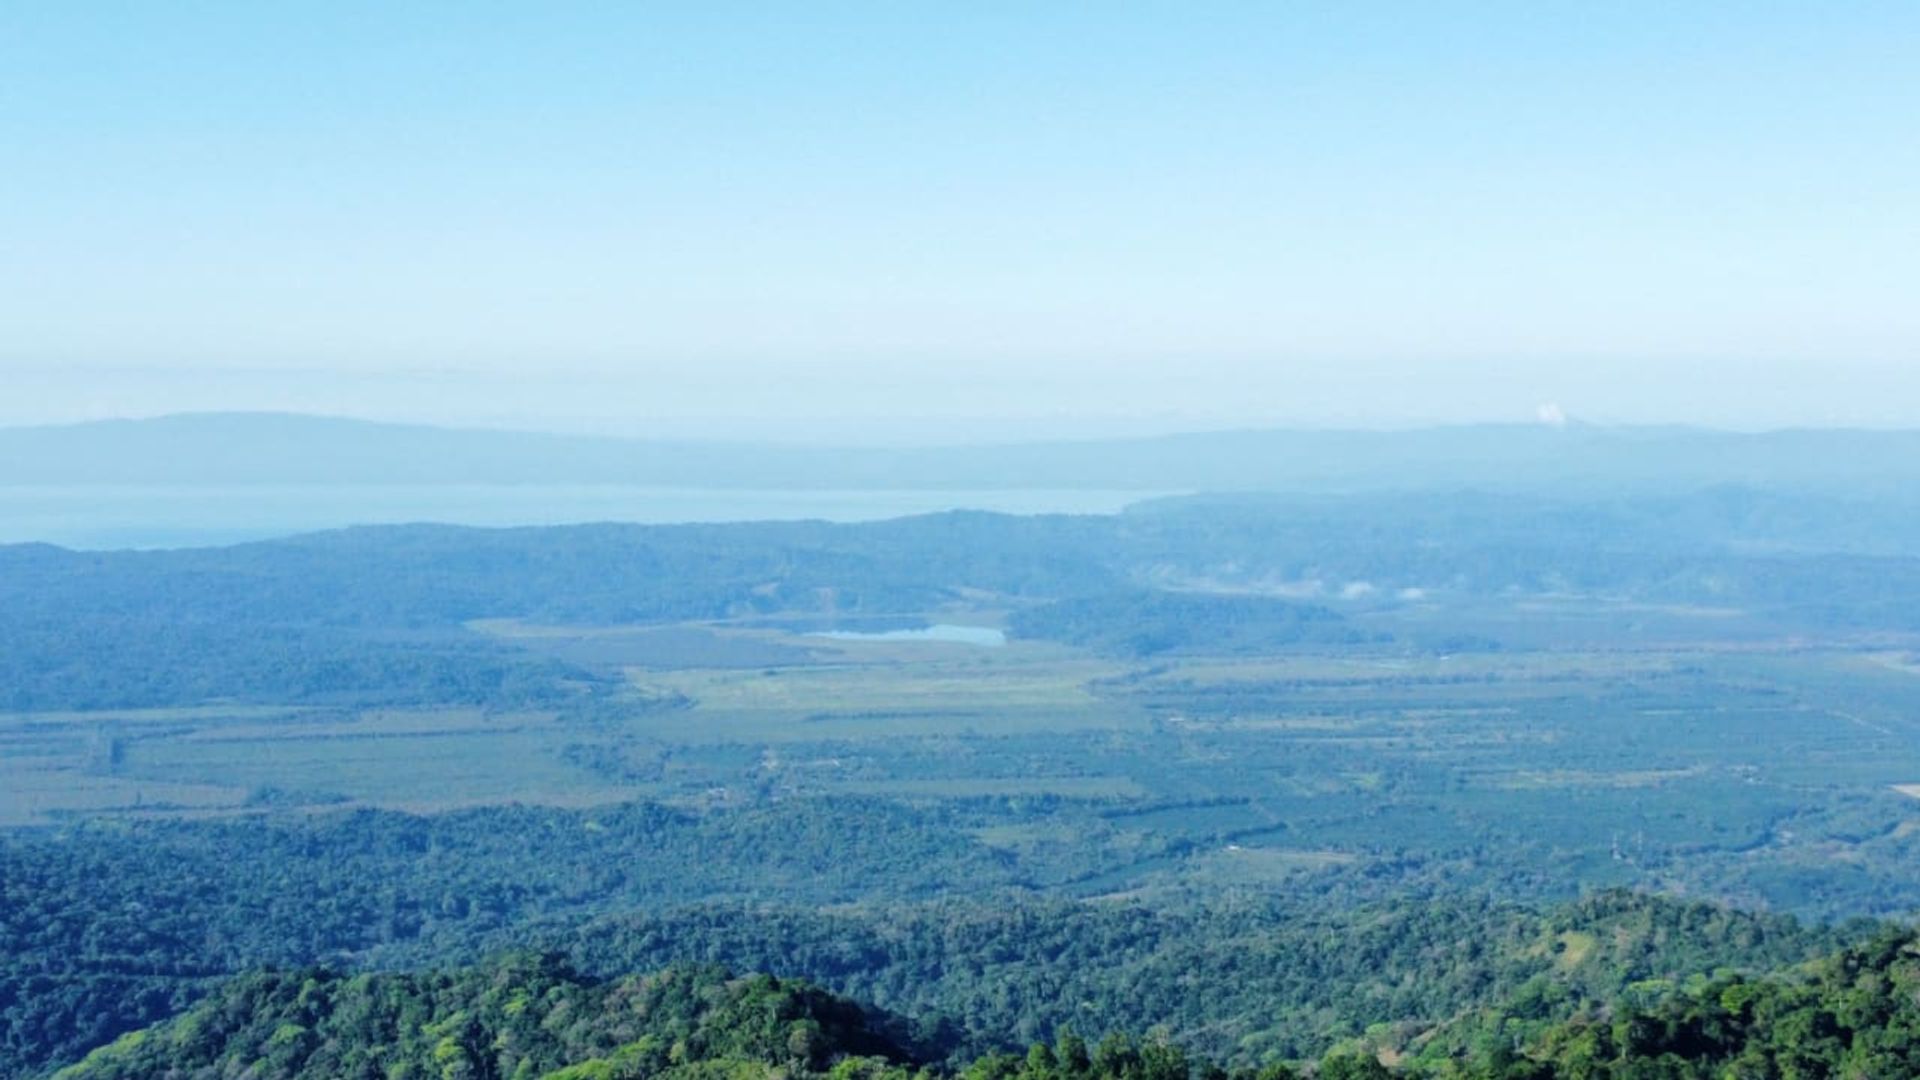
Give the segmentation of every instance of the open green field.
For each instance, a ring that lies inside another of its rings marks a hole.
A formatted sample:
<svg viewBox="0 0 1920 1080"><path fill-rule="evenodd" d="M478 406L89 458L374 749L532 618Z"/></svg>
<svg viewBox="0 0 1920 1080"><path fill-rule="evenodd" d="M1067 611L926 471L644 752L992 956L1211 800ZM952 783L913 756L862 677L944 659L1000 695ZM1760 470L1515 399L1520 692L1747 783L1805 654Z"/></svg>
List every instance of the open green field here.
<svg viewBox="0 0 1920 1080"><path fill-rule="evenodd" d="M1364 647L1308 648L1255 656L1112 659L1057 645L827 640L794 629L708 623L644 628L490 626L500 638L595 654L622 682L591 709L227 708L15 714L0 718L0 824L47 823L76 815L183 816L368 807L426 810L509 803L579 806L646 798L697 808L829 795L876 797L954 809L982 841L1043 863L1103 863L1079 888L1090 896L1144 887L1261 888L1313 872L1382 860L1479 878L1519 875L1537 889L1635 881L1777 904L1841 876L1850 894L1920 895L1920 799L1920 678L1902 650L1741 642L1614 650L1580 648L1441 654Z"/></svg>
<svg viewBox="0 0 1920 1080"><path fill-rule="evenodd" d="M1122 674L1125 669L1112 663L1046 655L994 657L931 655L922 657L763 670L630 671L630 678L648 696L679 695L691 700L691 707L679 713L662 713L632 728L638 733L671 741L810 741L909 736L978 737L1087 730L1145 730L1144 716L1127 704L1102 700L1089 689L1095 682Z"/></svg>
<svg viewBox="0 0 1920 1080"><path fill-rule="evenodd" d="M0 727L0 825L34 824L80 813L190 816L300 806L363 805L426 810L516 801L570 805L632 798L636 792L599 782L564 759L568 727L549 714L489 714L473 709L348 710L305 711L187 710L8 717Z"/></svg>
<svg viewBox="0 0 1920 1080"><path fill-rule="evenodd" d="M286 806L368 806L420 810L513 802L577 806L642 797L701 800L763 785L768 775L788 774L796 784L862 793L937 797L1048 793L1078 797L1131 798L1147 792L1126 776L1044 775L888 775L864 761L851 768L804 748L824 743L872 743L1149 730L1143 712L1128 703L1100 698L1091 687L1126 669L1046 645L988 649L946 644L824 641L807 635L701 626L631 629L530 627L489 626L501 636L577 648L582 641L600 643L633 686L631 705L588 717L466 708L219 708L0 715L0 826L41 823L80 813L199 815ZM783 756L757 748L790 744L802 749ZM762 667L769 658L796 662Z"/></svg>

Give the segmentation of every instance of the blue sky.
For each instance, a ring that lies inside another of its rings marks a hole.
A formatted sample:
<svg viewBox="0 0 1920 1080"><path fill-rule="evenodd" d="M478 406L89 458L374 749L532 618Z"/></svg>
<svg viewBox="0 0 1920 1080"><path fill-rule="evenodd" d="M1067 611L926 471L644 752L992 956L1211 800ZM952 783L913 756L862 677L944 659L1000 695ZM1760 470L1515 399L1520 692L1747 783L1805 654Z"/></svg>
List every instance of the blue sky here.
<svg viewBox="0 0 1920 1080"><path fill-rule="evenodd" d="M1711 3L1239 4L80 4L28 1L0 6L0 366L20 392L0 396L0 423L203 408L275 407L464 423L725 434L909 436L1134 430L1272 423L1389 425L1528 417L1544 401L1597 420L1910 424L1920 397L1920 4Z"/></svg>

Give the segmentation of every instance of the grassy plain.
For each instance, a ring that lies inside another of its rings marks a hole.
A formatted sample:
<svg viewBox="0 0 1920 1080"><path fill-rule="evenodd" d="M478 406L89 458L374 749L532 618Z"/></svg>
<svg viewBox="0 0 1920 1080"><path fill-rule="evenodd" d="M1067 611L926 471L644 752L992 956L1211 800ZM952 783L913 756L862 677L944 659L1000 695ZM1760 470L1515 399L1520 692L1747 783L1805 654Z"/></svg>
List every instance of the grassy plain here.
<svg viewBox="0 0 1920 1080"><path fill-rule="evenodd" d="M1019 640L999 648L936 642L830 641L792 630L715 624L617 629L511 626L488 632L596 661L624 676L623 688L585 712L454 709L203 709L0 717L0 824L46 823L76 814L178 815L371 806L421 810L511 802L577 806L646 797L696 807L829 795L880 797L951 808L984 844L1063 866L1093 850L1112 864L1081 883L1089 896L1171 881L1202 888L1258 888L1359 861L1537 877L1539 889L1622 882L1697 888L1760 904L1803 895L1844 873L1846 889L1920 899L1920 805L1920 681L1885 648L1713 645L1435 654L1368 646L1245 657L1176 656L1124 661Z"/></svg>

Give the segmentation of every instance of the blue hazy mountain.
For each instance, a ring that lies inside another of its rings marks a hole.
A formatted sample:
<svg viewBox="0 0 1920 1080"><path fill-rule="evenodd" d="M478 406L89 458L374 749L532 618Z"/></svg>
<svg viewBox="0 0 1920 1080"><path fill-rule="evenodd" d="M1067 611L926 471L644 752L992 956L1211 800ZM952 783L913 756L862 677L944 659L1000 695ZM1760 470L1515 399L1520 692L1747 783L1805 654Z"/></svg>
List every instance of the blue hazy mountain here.
<svg viewBox="0 0 1920 1080"><path fill-rule="evenodd" d="M1680 427L1485 425L1393 431L1323 430L1248 430L1123 439L1056 441L1039 429L1030 443L905 448L668 441L432 427L286 414L234 413L0 429L0 485L614 484L663 487L849 490L1037 489L1214 490L1322 492L1473 489L1538 492L1682 491L1719 484L1857 494L1900 491L1920 482L1920 431L1810 429L1739 433Z"/></svg>

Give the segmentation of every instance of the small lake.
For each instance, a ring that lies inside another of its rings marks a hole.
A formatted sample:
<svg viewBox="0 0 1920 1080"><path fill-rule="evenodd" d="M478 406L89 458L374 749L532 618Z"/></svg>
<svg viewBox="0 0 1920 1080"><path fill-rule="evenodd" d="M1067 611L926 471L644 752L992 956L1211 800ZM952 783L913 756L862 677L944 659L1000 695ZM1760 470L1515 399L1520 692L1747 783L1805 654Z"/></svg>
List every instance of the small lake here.
<svg viewBox="0 0 1920 1080"><path fill-rule="evenodd" d="M960 644L984 647L998 647L1006 645L1007 637L1005 632L996 628L947 624L936 624L922 628L866 632L852 631L827 631L806 635L812 637L844 641L867 642L915 642Z"/></svg>

